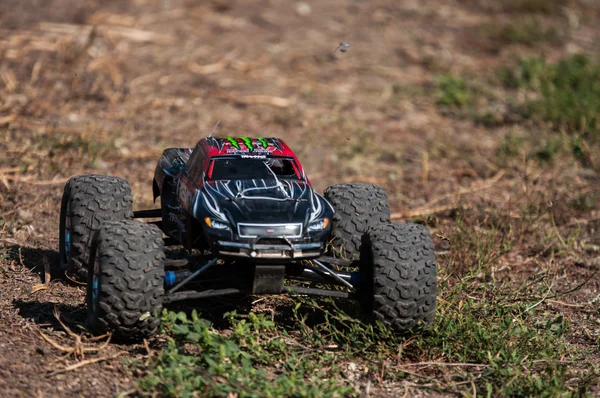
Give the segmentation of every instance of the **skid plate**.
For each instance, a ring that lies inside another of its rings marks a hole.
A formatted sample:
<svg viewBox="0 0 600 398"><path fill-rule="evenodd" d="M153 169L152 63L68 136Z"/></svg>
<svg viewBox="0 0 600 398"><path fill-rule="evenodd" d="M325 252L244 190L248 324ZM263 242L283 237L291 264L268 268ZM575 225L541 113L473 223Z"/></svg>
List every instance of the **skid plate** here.
<svg viewBox="0 0 600 398"><path fill-rule="evenodd" d="M252 293L257 294L280 294L283 289L283 283L285 272L285 265L256 265L255 269L252 289Z"/></svg>

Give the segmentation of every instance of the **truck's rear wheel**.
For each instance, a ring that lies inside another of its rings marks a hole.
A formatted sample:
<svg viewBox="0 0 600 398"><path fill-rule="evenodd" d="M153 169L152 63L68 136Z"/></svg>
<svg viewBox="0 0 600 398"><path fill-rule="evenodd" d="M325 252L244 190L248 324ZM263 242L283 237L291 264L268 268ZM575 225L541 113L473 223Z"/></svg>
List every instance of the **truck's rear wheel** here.
<svg viewBox="0 0 600 398"><path fill-rule="evenodd" d="M369 227L390 222L390 211L386 193L382 188L369 184L357 183L331 185L324 191L324 197L330 202L335 211L332 222L333 253L347 259L357 260L360 255L362 237Z"/></svg>
<svg viewBox="0 0 600 398"><path fill-rule="evenodd" d="M148 337L157 332L160 322L160 314L164 293L164 245L161 232L158 227L134 220L126 220L105 223L96 234L91 245L87 291L88 325L94 333L104 333L111 332L116 339L140 339Z"/></svg>
<svg viewBox="0 0 600 398"><path fill-rule="evenodd" d="M361 257L361 270L365 276L365 284L358 292L366 315L372 319L381 321L396 332L405 332L420 326L430 326L433 322L435 313L437 284L435 256L431 237L426 228L420 225L408 223L387 223L370 228L364 236Z"/></svg>
<svg viewBox="0 0 600 398"><path fill-rule="evenodd" d="M62 198L60 214L59 239L60 267L76 279L85 282L87 274L87 263L90 241L93 234L103 222L133 218L131 189L127 180L112 176L91 174L72 177L65 186Z"/></svg>

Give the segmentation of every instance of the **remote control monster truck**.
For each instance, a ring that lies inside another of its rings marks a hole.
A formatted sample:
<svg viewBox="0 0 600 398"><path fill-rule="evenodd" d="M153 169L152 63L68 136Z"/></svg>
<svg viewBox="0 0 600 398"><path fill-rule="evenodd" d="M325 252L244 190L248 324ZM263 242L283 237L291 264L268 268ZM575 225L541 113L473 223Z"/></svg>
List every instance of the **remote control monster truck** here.
<svg viewBox="0 0 600 398"><path fill-rule="evenodd" d="M401 332L432 324L436 302L436 266L431 238L424 226L406 223L392 223L386 195L381 188L366 184L339 184L328 187L322 196L315 192L295 154L282 140L276 138L211 137L200 140L194 148L169 148L164 151L156 167L152 187L155 202L160 197L160 209L133 211L130 185L123 178L103 175L84 175L72 177L65 185L60 214L60 264L71 277L87 281L88 324L93 331L100 333L110 332L118 339L139 339L152 335L159 327L159 312L164 304L180 300L243 294L294 294L354 298L360 302L367 318L381 321L396 331ZM190 254L184 259L166 259L164 246L181 245Z"/></svg>

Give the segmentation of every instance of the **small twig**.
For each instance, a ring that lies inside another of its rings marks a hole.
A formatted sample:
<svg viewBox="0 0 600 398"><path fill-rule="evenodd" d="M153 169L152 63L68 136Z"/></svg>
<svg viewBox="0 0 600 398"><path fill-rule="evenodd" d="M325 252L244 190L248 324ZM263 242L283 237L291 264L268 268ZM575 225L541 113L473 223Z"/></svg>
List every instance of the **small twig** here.
<svg viewBox="0 0 600 398"><path fill-rule="evenodd" d="M49 337L40 331L39 333L43 339L55 348L61 351L66 352L69 354L73 352L75 348L70 347L66 347L61 345L57 343Z"/></svg>
<svg viewBox="0 0 600 398"><path fill-rule="evenodd" d="M587 363L596 364L600 363L600 360L565 360L545 359L540 359L531 361L533 363L540 363L549 362L561 364L569 364L574 363L572 364L579 363Z"/></svg>
<svg viewBox="0 0 600 398"><path fill-rule="evenodd" d="M76 284L86 286L87 284L88 283L80 282L70 277L66 271L65 270L64 276L70 281Z"/></svg>
<svg viewBox="0 0 600 398"><path fill-rule="evenodd" d="M149 356L149 358L152 354L152 350L150 349L148 341L145 339L143 340L144 346L147 352L147 356Z"/></svg>
<svg viewBox="0 0 600 398"><path fill-rule="evenodd" d="M416 373L415 372L407 371L407 370L402 368L398 368L398 371L404 373L411 375L418 378L434 382L434 383L438 383L438 380L434 378Z"/></svg>
<svg viewBox="0 0 600 398"><path fill-rule="evenodd" d="M46 256L43 257L44 275L44 281L43 283L34 285L32 288L31 294L35 293L41 290L44 290L49 288L49 283L51 279L50 266L48 260ZM21 265L25 266L24 265L21 253L21 248L19 248L19 257Z"/></svg>
<svg viewBox="0 0 600 398"><path fill-rule="evenodd" d="M18 166L20 167L12 167L4 168L0 168L0 174L12 173L16 173L22 170L22 166ZM2 119L0 119L0 126L2 123Z"/></svg>
<svg viewBox="0 0 600 398"><path fill-rule="evenodd" d="M197 63L192 63L187 67L191 72L200 75L206 75L214 73L219 72L225 69L229 66L230 62L226 60L221 60L215 63L206 65L200 65Z"/></svg>
<svg viewBox="0 0 600 398"><path fill-rule="evenodd" d="M108 333L100 336L96 336L91 338L85 338L85 340L87 343L96 342L104 338L108 338L110 341L111 335L112 334Z"/></svg>
<svg viewBox="0 0 600 398"><path fill-rule="evenodd" d="M291 100L286 98L273 96L263 95L249 95L241 97L230 94L224 91L214 91L210 93L212 96L232 102L238 104L246 105L259 104L264 104L271 105L276 107L285 108L291 105Z"/></svg>
<svg viewBox="0 0 600 398"><path fill-rule="evenodd" d="M46 255L42 259L43 266L44 270L44 284L48 284L49 283L51 279L50 264Z"/></svg>
<svg viewBox="0 0 600 398"><path fill-rule="evenodd" d="M457 208L457 205L452 204L448 205L437 206L432 208L426 209L418 209L413 211L409 211L402 213L394 213L391 215L392 219L395 219L419 217L436 214L439 213L450 210L453 210Z"/></svg>
<svg viewBox="0 0 600 398"><path fill-rule="evenodd" d="M53 312L53 314L59 323L70 337L78 338L79 337L77 334L73 333L69 327L64 324L60 317L60 314L57 308L58 307L54 307Z"/></svg>
<svg viewBox="0 0 600 398"><path fill-rule="evenodd" d="M22 249L20 246L18 250L19 261L21 266L25 267L25 266L22 255Z"/></svg>
<svg viewBox="0 0 600 398"><path fill-rule="evenodd" d="M584 308L588 307L588 305L576 304L569 303L561 301L549 299L545 301L552 304L560 305L568 307L577 308Z"/></svg>
<svg viewBox="0 0 600 398"><path fill-rule="evenodd" d="M530 306L526 307L525 311L527 312L541 304L547 299L552 291L553 290L549 287L548 291L546 293L539 301L534 304Z"/></svg>
<svg viewBox="0 0 600 398"><path fill-rule="evenodd" d="M424 183L428 181L429 175L429 154L427 150L425 150L422 155L422 180Z"/></svg>
<svg viewBox="0 0 600 398"><path fill-rule="evenodd" d="M11 115L4 117L0 118L0 126L2 126L8 124L13 121L17 119L18 115L14 114L11 114Z"/></svg>
<svg viewBox="0 0 600 398"><path fill-rule="evenodd" d="M549 299L553 299L561 296L565 296L580 289L588 283L597 273L597 271L595 271L583 282L579 284L572 288L565 291L554 291L553 295L549 297L545 297L541 300ZM516 297L511 301L519 301L529 299L526 297ZM520 290L522 289L520 288L515 291L516 292Z"/></svg>
<svg viewBox="0 0 600 398"><path fill-rule="evenodd" d="M464 188L460 189L456 192L451 192L435 198L419 208L409 212L396 212L391 214L391 219L400 219L405 217L410 213L420 215L432 214L432 210L440 211L433 207L433 206L444 200L455 196L457 198L463 195L474 192L491 188L504 176L505 172L501 169L496 175L491 178L468 188Z"/></svg>
<svg viewBox="0 0 600 398"><path fill-rule="evenodd" d="M109 333L108 335L104 335L100 337L104 337L108 336L107 340L101 345L98 347L84 347L83 350L85 352L98 352L106 348L110 342L112 336ZM92 342L92 339L88 340L85 341L87 342ZM93 341L98 341L96 340L95 340Z"/></svg>
<svg viewBox="0 0 600 398"><path fill-rule="evenodd" d="M86 337L75 333L61 320L59 310L55 307L53 311L54 316L70 338L74 338L74 343L73 347L67 347L60 345L40 331L40 334L43 339L54 347L66 353L61 359L63 359L73 354L76 360L84 360L86 352L98 352L106 348L110 342L111 338L111 334L106 334L102 336L98 336L89 339ZM99 341L100 339L108 337L107 340L97 347L85 347L84 343L91 343Z"/></svg>
<svg viewBox="0 0 600 398"><path fill-rule="evenodd" d="M52 376L58 374L74 370L90 364L114 359L126 352L120 352L111 356L95 358L87 360L82 361L51 373Z"/></svg>
<svg viewBox="0 0 600 398"><path fill-rule="evenodd" d="M15 176L6 175L2 177L12 181L21 182L25 182L32 185L37 185L41 186L46 185L60 185L65 183L69 178L61 178L53 180L35 180L33 176L25 176L27 177Z"/></svg>
<svg viewBox="0 0 600 398"><path fill-rule="evenodd" d="M404 383L404 395L403 393L402 398L404 398L408 397L409 387L408 389L408 384L406 383Z"/></svg>
<svg viewBox="0 0 600 398"><path fill-rule="evenodd" d="M552 209L550 212L550 218L556 235L560 241L563 247L566 248L568 247L566 243L560 234L557 227Z"/></svg>
<svg viewBox="0 0 600 398"><path fill-rule="evenodd" d="M416 363L405 363L400 366L434 366L455 367L488 367L490 366L485 364L467 363L455 363L435 362L420 362Z"/></svg>
<svg viewBox="0 0 600 398"><path fill-rule="evenodd" d="M47 284L43 283L39 284L37 284L32 286L32 289L30 294L33 294L39 291L48 289L49 287Z"/></svg>
<svg viewBox="0 0 600 398"><path fill-rule="evenodd" d="M580 284L571 289L564 291L557 291L555 296L553 297L557 297L561 295L566 295L576 291L580 289L590 281L597 273L597 271L594 271L586 280Z"/></svg>
<svg viewBox="0 0 600 398"><path fill-rule="evenodd" d="M280 97L263 95L249 95L241 98L241 102L248 104L266 104L278 107L284 108L289 106L291 102L289 99Z"/></svg>

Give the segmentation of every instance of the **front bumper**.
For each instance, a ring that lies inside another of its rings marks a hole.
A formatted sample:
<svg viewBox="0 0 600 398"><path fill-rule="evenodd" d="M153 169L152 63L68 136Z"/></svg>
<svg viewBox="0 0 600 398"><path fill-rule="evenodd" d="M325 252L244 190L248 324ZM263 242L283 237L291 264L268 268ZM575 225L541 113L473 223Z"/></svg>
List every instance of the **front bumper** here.
<svg viewBox="0 0 600 398"><path fill-rule="evenodd" d="M330 235L331 227L316 231L308 231L301 223L276 223L264 224L240 223L239 226L225 230L220 230L205 226L203 230L205 239L215 256L254 260L262 262L283 261L283 262L301 259L314 259L323 255Z"/></svg>
<svg viewBox="0 0 600 398"><path fill-rule="evenodd" d="M256 259L301 259L316 258L322 255L324 248L323 242L301 243L274 244L252 243L246 243L217 240L215 247L217 254L224 256L242 257Z"/></svg>

